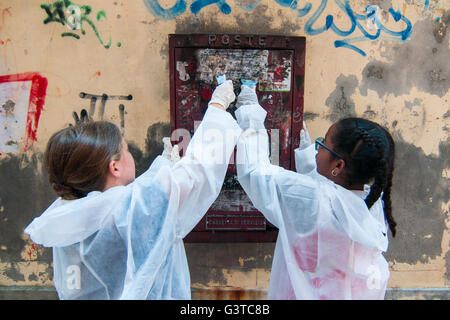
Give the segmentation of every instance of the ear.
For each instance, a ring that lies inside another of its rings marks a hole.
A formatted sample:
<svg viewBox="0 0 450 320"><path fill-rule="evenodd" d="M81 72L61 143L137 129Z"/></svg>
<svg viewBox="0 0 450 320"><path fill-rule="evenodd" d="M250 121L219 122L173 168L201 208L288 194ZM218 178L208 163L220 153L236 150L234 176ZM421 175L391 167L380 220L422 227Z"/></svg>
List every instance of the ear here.
<svg viewBox="0 0 450 320"><path fill-rule="evenodd" d="M346 166L345 161L342 159L337 159L335 165L335 167L337 175L344 173Z"/></svg>
<svg viewBox="0 0 450 320"><path fill-rule="evenodd" d="M117 178L120 176L120 170L118 161L112 160L109 164L109 168L108 173Z"/></svg>

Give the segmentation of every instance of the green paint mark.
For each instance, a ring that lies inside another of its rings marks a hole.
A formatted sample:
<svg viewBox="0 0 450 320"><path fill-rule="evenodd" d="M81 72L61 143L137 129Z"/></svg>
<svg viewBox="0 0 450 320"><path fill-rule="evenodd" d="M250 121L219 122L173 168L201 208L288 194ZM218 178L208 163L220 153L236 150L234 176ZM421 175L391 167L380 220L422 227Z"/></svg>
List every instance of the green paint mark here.
<svg viewBox="0 0 450 320"><path fill-rule="evenodd" d="M97 14L97 21L100 21L100 18L103 17L106 19L106 14L104 10L100 10Z"/></svg>
<svg viewBox="0 0 450 320"><path fill-rule="evenodd" d="M88 5L82 5L80 6L75 4L69 0L61 0L53 2L52 4L41 4L40 7L46 12L47 16L43 21L44 25L51 22L57 22L74 30L79 29L82 35L87 34L83 27L83 21L87 22L91 27L100 43L106 48L109 49L112 43L111 34L109 37L109 42L105 44L100 35L95 25L88 16L92 13L92 7ZM65 32L60 35L63 37L69 36L80 40L80 36L72 32ZM96 18L98 22L102 17L106 20L106 13L103 9L97 12ZM66 17L66 13L70 14L69 18Z"/></svg>
<svg viewBox="0 0 450 320"><path fill-rule="evenodd" d="M121 45L121 42L117 42L117 46L120 47L121 47L122 43Z"/></svg>
<svg viewBox="0 0 450 320"><path fill-rule="evenodd" d="M74 33L70 32L65 32L60 35L63 37L70 36L76 38L76 39L80 39L80 36Z"/></svg>
<svg viewBox="0 0 450 320"><path fill-rule="evenodd" d="M82 18L82 20L86 21L92 28L101 44L107 49L110 47L112 42L111 35L110 36L108 44L105 45L102 39L101 38L99 33L95 25L90 19L86 18Z"/></svg>

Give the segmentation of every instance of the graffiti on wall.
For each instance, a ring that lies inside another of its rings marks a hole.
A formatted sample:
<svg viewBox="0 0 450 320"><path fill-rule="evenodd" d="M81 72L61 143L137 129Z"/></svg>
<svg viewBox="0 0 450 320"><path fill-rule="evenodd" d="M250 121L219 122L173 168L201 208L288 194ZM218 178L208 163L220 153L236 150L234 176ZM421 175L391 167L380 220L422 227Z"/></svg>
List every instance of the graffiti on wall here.
<svg viewBox="0 0 450 320"><path fill-rule="evenodd" d="M7 16L9 16L11 17L12 15L9 9L7 7L6 9L2 9L1 17L0 30L0 45L5 45L11 42L12 41L9 35L3 35L2 32L5 26L5 21Z"/></svg>
<svg viewBox="0 0 450 320"><path fill-rule="evenodd" d="M9 74L16 73L18 69L17 64L16 55L14 49L14 43L13 38L10 33L11 24L11 20L13 15L10 8L1 9L0 26L0 74Z"/></svg>
<svg viewBox="0 0 450 320"><path fill-rule="evenodd" d="M100 120L103 120L105 113L106 108L106 104L108 100L131 101L133 98L131 94L126 96L120 95L111 95L103 94L99 95L86 93L81 91L79 95L81 99L89 99L90 103L88 115L91 118L96 118ZM119 103L118 108L118 112L119 116L118 118L120 123L120 127L122 134L124 133L125 123L125 107L123 103ZM100 101L100 105L97 114L96 109L97 101ZM117 118L117 116L113 116L113 118Z"/></svg>
<svg viewBox="0 0 450 320"><path fill-rule="evenodd" d="M27 73L0 76L0 155L4 153L15 153L19 151L20 146L24 145L22 151L26 152L33 142L37 140L36 134L40 116L44 106L47 86L47 79L36 73L31 72Z"/></svg>
<svg viewBox="0 0 450 320"><path fill-rule="evenodd" d="M91 6L87 5L78 5L69 0L60 0L49 4L41 4L40 6L45 12L47 16L43 21L44 24L53 23L59 23L67 28L69 31L62 32L61 37L72 37L76 39L80 39L80 33L85 36L86 32L84 25L86 22L92 29L101 45L107 49L111 47L112 41L111 35L110 34L108 43L104 42L94 22L94 19L98 22L103 19L106 19L106 12L103 10L99 10L94 18L90 18L93 11ZM121 45L121 41L116 44L119 48Z"/></svg>
<svg viewBox="0 0 450 320"><path fill-rule="evenodd" d="M328 4L328 0L321 0L320 4L314 11L311 2L306 2L302 7L297 0L273 0L279 5L295 11L298 18L308 17L305 26L305 30L306 34L313 36L329 31L333 32L342 39L334 41L335 48L345 48L350 49L366 57L366 53L355 45L355 43L365 41L373 41L381 38L397 41L407 41L412 32L412 24L403 14L392 8L388 9L390 16L394 19L397 30L392 30L384 25L381 21L380 16L381 9L376 5L368 5L363 14L358 14L353 10L349 0L334 0L334 2L342 11L350 21L350 26L346 29L342 29L335 24L335 17L332 15L326 15L324 24L318 26L318 20L323 20L325 10ZM164 8L159 4L159 0L143 0L149 11L158 18L166 20L174 19L186 12L187 8L186 0L177 0L175 4L170 8ZM211 5L216 5L222 14L231 14L231 9L225 0L194 0L190 6L190 11L196 15L204 8ZM250 11L260 4L259 1L245 7L241 5L238 6L246 11ZM360 34L356 36L354 32L359 32Z"/></svg>

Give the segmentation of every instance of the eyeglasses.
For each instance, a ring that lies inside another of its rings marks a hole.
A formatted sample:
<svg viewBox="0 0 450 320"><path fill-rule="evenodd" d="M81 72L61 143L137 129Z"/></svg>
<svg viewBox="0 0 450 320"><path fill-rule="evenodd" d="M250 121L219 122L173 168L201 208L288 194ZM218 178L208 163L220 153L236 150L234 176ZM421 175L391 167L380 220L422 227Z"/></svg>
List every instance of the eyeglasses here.
<svg viewBox="0 0 450 320"><path fill-rule="evenodd" d="M326 138L320 137L315 140L315 149L318 150L322 147L329 151L331 153L335 156L339 158L344 160L344 158L340 155L324 144Z"/></svg>

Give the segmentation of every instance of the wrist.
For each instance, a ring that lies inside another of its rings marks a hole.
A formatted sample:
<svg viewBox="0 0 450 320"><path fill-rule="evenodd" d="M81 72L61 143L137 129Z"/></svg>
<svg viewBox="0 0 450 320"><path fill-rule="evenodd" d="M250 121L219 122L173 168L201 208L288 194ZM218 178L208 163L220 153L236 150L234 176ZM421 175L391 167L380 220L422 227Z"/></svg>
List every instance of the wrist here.
<svg viewBox="0 0 450 320"><path fill-rule="evenodd" d="M223 105L217 102L210 102L209 105L212 106L216 107L225 111L226 109Z"/></svg>

